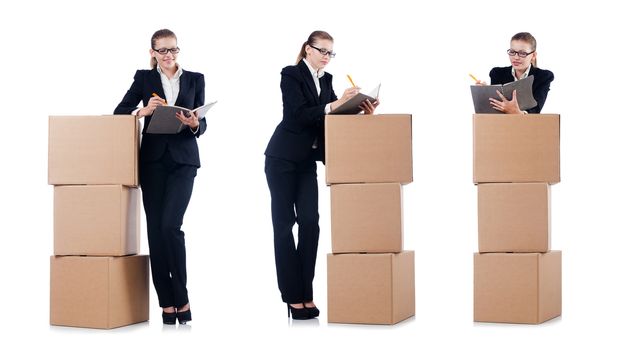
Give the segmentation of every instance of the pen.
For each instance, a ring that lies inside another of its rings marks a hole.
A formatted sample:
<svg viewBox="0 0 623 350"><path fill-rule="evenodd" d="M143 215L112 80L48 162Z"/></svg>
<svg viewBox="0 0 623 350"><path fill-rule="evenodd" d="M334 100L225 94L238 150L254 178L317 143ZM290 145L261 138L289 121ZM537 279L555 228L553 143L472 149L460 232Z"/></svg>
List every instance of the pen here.
<svg viewBox="0 0 623 350"><path fill-rule="evenodd" d="M357 87L356 86L353 81L350 75L347 74L347 77L350 82L351 83L353 87Z"/></svg>
<svg viewBox="0 0 623 350"><path fill-rule="evenodd" d="M151 94L153 95L151 96L155 97L160 98L155 92ZM167 104L165 99L165 106Z"/></svg>
<svg viewBox="0 0 623 350"><path fill-rule="evenodd" d="M475 76L470 73L469 72L469 76L476 82L480 81L475 77Z"/></svg>

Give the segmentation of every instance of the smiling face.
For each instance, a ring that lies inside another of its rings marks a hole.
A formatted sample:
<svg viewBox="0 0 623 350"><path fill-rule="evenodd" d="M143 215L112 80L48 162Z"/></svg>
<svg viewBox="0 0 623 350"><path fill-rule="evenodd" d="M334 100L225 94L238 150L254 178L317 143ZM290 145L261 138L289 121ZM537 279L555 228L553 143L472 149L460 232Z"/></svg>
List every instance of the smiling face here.
<svg viewBox="0 0 623 350"><path fill-rule="evenodd" d="M312 45L307 45L305 49L306 55L306 60L310 63L313 68L317 70L324 69L326 65L330 62L331 58L329 52L333 52L333 41L326 39L320 39L315 41ZM326 52L326 54L322 54L321 51Z"/></svg>
<svg viewBox="0 0 623 350"><path fill-rule="evenodd" d="M150 51L151 56L155 58L158 64L162 69L167 70L176 70L176 62L177 54L168 51L164 54L157 52L158 50L165 49L172 49L177 48L177 43L176 38L172 37L163 37L156 40L154 47Z"/></svg>
<svg viewBox="0 0 623 350"><path fill-rule="evenodd" d="M510 50L517 53L511 56L509 53L510 63L516 71L525 71L530 65L532 61L536 56L536 52L530 43L522 40L511 40ZM520 57L519 53L530 53L524 57Z"/></svg>

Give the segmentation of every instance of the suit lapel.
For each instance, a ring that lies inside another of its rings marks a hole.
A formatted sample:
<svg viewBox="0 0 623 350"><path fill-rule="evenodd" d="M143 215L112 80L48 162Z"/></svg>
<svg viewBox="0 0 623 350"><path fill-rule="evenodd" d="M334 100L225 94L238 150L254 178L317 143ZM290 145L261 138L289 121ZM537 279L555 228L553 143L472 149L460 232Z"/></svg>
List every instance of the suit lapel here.
<svg viewBox="0 0 623 350"><path fill-rule="evenodd" d="M188 74L184 74L183 71L179 78L180 82L180 88L178 94L177 100L175 101L175 105L178 106L182 106L179 104L182 98L183 94L187 92L188 90L188 86L189 82L187 78L188 78ZM193 106L189 106L190 109ZM177 68L180 69L182 68Z"/></svg>
<svg viewBox="0 0 623 350"><path fill-rule="evenodd" d="M306 63L302 60L301 60L298 65L298 66L301 71L304 80L310 90L311 91L315 101L317 104L320 103L318 92L317 90L310 71Z"/></svg>
<svg viewBox="0 0 623 350"><path fill-rule="evenodd" d="M325 75L321 78L320 79L321 92L320 97L320 102L324 103L324 101L328 101L330 100L330 96L331 88L329 85L327 77L327 73L325 71Z"/></svg>
<svg viewBox="0 0 623 350"><path fill-rule="evenodd" d="M536 75L538 68L533 66L530 69L529 74L527 75L531 76L529 75L534 75L536 80Z"/></svg>
<svg viewBox="0 0 623 350"><path fill-rule="evenodd" d="M166 98L164 92L160 75L157 70L156 68L155 68L151 70L150 75L150 82L153 89L155 93L159 96L164 99Z"/></svg>
<svg viewBox="0 0 623 350"><path fill-rule="evenodd" d="M508 67L508 71L507 75L508 73L507 79L510 78L509 82L511 82L515 81L515 78L513 74L512 66L510 66Z"/></svg>

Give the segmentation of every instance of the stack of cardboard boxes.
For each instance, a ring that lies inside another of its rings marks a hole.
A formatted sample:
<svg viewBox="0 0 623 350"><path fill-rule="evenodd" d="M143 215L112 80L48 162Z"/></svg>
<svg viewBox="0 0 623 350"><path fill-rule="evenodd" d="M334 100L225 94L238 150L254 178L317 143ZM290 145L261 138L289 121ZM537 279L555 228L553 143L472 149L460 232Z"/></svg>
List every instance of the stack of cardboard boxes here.
<svg viewBox="0 0 623 350"><path fill-rule="evenodd" d="M560 115L485 115L473 116L474 148L474 181L478 189L478 233L479 253L474 253L474 321L538 324L561 315L561 251L550 251L550 196L549 185L560 182Z"/></svg>
<svg viewBox="0 0 623 350"><path fill-rule="evenodd" d="M109 329L149 320L149 273L148 256L139 255L140 194L138 187L138 122L134 116L50 116L49 121L48 183L54 186L54 254L50 259L50 324L57 325Z"/></svg>
<svg viewBox="0 0 623 350"><path fill-rule="evenodd" d="M414 251L403 251L403 241L402 184L412 183L412 152L411 115L370 115L345 116L341 115L325 117L326 180L331 192L331 222L332 254L328 254L328 322L339 323L393 324L415 315Z"/></svg>

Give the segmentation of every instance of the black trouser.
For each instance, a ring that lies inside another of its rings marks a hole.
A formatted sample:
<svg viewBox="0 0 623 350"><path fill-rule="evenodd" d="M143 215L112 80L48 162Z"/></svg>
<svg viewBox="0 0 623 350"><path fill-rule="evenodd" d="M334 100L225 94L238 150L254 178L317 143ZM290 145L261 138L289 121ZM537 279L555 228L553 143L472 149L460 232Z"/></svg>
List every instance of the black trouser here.
<svg viewBox="0 0 623 350"><path fill-rule="evenodd" d="M294 162L266 156L265 169L268 184L271 194L272 219L274 231L274 247L278 284L283 301L291 304L304 302L313 300L313 282L319 237L318 190L316 168L316 163L313 159L300 162ZM295 221L298 225L298 246L295 245L292 229Z"/></svg>
<svg viewBox="0 0 623 350"><path fill-rule="evenodd" d="M152 162L141 163L140 172L140 180L146 217L152 277L161 307L182 307L188 303L185 242L184 233L181 229L184 214L187 208L192 192L194 180L197 172L197 167L189 165L179 164L173 161L167 149L160 160Z"/></svg>

